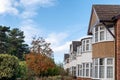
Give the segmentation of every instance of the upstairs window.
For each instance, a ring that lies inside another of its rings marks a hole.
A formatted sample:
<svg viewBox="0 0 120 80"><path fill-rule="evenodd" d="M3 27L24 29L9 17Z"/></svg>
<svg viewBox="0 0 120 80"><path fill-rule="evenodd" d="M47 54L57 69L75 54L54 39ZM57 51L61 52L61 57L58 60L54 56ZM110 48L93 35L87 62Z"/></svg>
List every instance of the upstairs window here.
<svg viewBox="0 0 120 80"><path fill-rule="evenodd" d="M82 52L90 51L91 49L91 40L90 39L86 39L82 41L82 45L81 48L82 48Z"/></svg>
<svg viewBox="0 0 120 80"><path fill-rule="evenodd" d="M95 42L97 42L105 40L105 30L104 26L96 26L94 30L94 38Z"/></svg>

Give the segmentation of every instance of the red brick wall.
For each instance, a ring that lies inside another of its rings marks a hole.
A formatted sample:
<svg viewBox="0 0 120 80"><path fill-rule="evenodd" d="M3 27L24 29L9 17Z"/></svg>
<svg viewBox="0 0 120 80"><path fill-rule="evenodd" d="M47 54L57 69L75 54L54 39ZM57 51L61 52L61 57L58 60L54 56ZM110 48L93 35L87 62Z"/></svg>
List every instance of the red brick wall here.
<svg viewBox="0 0 120 80"><path fill-rule="evenodd" d="M115 31L116 38L115 41L116 39L115 43L116 41L115 46L115 50L116 48L115 53L115 61L116 59L115 64L116 68L115 66L116 71L115 69L115 75L116 79L114 80L120 80L120 20L119 18L116 24Z"/></svg>

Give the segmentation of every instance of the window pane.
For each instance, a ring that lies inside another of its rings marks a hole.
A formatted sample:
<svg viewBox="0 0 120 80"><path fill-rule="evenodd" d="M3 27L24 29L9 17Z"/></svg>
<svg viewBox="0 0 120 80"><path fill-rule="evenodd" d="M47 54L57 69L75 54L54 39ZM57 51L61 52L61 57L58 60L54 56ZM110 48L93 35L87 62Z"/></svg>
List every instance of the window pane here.
<svg viewBox="0 0 120 80"><path fill-rule="evenodd" d="M107 69L107 78L113 78L113 67L112 66L108 66Z"/></svg>
<svg viewBox="0 0 120 80"><path fill-rule="evenodd" d="M85 41L83 41L83 51L85 51Z"/></svg>
<svg viewBox="0 0 120 80"><path fill-rule="evenodd" d="M100 40L104 40L104 31L101 31L100 34Z"/></svg>
<svg viewBox="0 0 120 80"><path fill-rule="evenodd" d="M109 59L111 58L107 59L107 65L112 65L113 63L113 59Z"/></svg>
<svg viewBox="0 0 120 80"><path fill-rule="evenodd" d="M98 78L98 66L95 66L95 78Z"/></svg>
<svg viewBox="0 0 120 80"><path fill-rule="evenodd" d="M89 43L89 40L86 40L86 43Z"/></svg>
<svg viewBox="0 0 120 80"><path fill-rule="evenodd" d="M93 67L91 62L90 67L90 77L92 77L92 71L93 73L92 69Z"/></svg>
<svg viewBox="0 0 120 80"><path fill-rule="evenodd" d="M85 76L85 69L83 69L83 76Z"/></svg>
<svg viewBox="0 0 120 80"><path fill-rule="evenodd" d="M83 68L82 66L83 72L83 76L85 76L85 63L83 63Z"/></svg>
<svg viewBox="0 0 120 80"><path fill-rule="evenodd" d="M95 32L98 31L98 27L95 27Z"/></svg>
<svg viewBox="0 0 120 80"><path fill-rule="evenodd" d="M98 32L95 32L95 42L99 41L98 40Z"/></svg>
<svg viewBox="0 0 120 80"><path fill-rule="evenodd" d="M89 68L89 63L86 63L86 68Z"/></svg>
<svg viewBox="0 0 120 80"><path fill-rule="evenodd" d="M92 67L90 70L90 76L91 78L93 73L92 72Z"/></svg>
<svg viewBox="0 0 120 80"><path fill-rule="evenodd" d="M85 63L83 63L83 68L85 68Z"/></svg>
<svg viewBox="0 0 120 80"><path fill-rule="evenodd" d="M89 50L89 44L86 44L86 50Z"/></svg>
<svg viewBox="0 0 120 80"><path fill-rule="evenodd" d="M86 69L86 76L89 76L89 69Z"/></svg>
<svg viewBox="0 0 120 80"><path fill-rule="evenodd" d="M102 58L100 58L99 63L100 65L104 65L104 59Z"/></svg>
<svg viewBox="0 0 120 80"><path fill-rule="evenodd" d="M100 66L99 76L100 78L104 78L104 66Z"/></svg>
<svg viewBox="0 0 120 80"><path fill-rule="evenodd" d="M98 59L95 59L95 65L98 65Z"/></svg>
<svg viewBox="0 0 120 80"><path fill-rule="evenodd" d="M100 30L104 30L104 26L100 26Z"/></svg>
<svg viewBox="0 0 120 80"><path fill-rule="evenodd" d="M82 76L82 70L80 70L80 76Z"/></svg>
<svg viewBox="0 0 120 80"><path fill-rule="evenodd" d="M80 72L80 65L78 65L78 77L80 74L79 75Z"/></svg>

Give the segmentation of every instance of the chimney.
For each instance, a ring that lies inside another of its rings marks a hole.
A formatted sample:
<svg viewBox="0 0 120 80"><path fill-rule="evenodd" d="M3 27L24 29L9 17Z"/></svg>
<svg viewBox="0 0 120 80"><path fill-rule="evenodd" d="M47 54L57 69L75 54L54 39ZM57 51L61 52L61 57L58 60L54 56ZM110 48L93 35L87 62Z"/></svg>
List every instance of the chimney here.
<svg viewBox="0 0 120 80"><path fill-rule="evenodd" d="M117 17L116 15L116 20L115 33L116 38L115 39L115 80L120 80L120 15L118 15Z"/></svg>

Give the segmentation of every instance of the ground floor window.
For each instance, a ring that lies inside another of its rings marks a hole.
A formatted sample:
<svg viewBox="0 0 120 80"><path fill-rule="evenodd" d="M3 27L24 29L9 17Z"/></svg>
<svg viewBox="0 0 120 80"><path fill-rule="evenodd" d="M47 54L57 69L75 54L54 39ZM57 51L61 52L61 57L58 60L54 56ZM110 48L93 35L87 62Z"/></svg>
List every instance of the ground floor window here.
<svg viewBox="0 0 120 80"><path fill-rule="evenodd" d="M72 76L76 76L76 66L72 66Z"/></svg>
<svg viewBox="0 0 120 80"><path fill-rule="evenodd" d="M78 70L78 74L76 74L80 77L89 77L87 78L91 77L92 71L92 63L86 63L88 62L84 63L78 65L78 69L76 70Z"/></svg>
<svg viewBox="0 0 120 80"><path fill-rule="evenodd" d="M100 79L105 78L113 78L114 74L114 69L113 71L114 67L114 61L113 60L115 59L111 58L95 58L97 59L93 59L93 70L92 68L93 76L92 77L96 79L99 79L102 78Z"/></svg>

